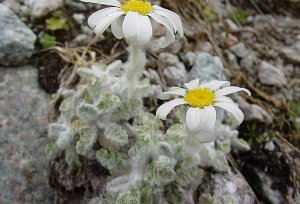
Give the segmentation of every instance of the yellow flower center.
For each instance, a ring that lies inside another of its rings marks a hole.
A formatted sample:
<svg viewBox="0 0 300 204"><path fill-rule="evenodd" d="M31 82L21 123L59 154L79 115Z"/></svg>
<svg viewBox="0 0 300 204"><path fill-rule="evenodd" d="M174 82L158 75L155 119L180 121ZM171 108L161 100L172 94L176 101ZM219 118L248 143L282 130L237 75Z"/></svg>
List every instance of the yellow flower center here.
<svg viewBox="0 0 300 204"><path fill-rule="evenodd" d="M192 107L197 108L195 107L202 109L208 106L214 105L213 104L215 100L215 95L213 91L209 89L205 88L196 88L188 91L184 97L184 100Z"/></svg>
<svg viewBox="0 0 300 204"><path fill-rule="evenodd" d="M127 12L131 11L133 12L137 12L141 14L142 15L146 15L153 11L154 9L153 7L148 1L144 0L128 0L124 2L123 1L121 8L122 11Z"/></svg>

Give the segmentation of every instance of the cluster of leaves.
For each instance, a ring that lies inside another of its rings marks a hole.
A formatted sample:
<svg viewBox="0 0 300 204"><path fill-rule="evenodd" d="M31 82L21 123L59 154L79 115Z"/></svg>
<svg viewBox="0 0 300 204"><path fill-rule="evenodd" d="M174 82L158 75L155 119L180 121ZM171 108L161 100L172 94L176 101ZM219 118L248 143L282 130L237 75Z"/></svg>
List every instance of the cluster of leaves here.
<svg viewBox="0 0 300 204"><path fill-rule="evenodd" d="M181 124L173 124L164 134L162 121L152 114L143 111L142 100L136 99L128 100L124 75L121 69L122 64L119 60L108 66L100 65L94 66L90 69L80 68L77 72L85 82L75 91L64 99L59 108L61 114L57 122L49 125L49 136L53 138L53 142L47 145L46 152L49 158L64 155L70 171L82 165L79 157L94 158L104 167L109 170L111 176L101 197L101 204L130 204L134 203L139 204L169 203L180 204L192 199L193 192L202 181L205 172L201 167L209 167L218 172L225 172L228 168L226 154L234 147L240 150L250 150L248 144L237 138L237 131L231 131L228 126L218 124L216 133L219 139L217 143L202 144L191 138L187 138L185 126ZM150 92L151 86L145 81L137 91L141 97Z"/></svg>

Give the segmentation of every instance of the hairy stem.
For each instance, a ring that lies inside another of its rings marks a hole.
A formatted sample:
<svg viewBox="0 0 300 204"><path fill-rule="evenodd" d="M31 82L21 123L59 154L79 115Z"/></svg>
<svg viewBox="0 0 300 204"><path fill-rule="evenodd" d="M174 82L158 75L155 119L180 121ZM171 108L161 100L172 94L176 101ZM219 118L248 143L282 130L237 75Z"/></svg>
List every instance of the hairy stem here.
<svg viewBox="0 0 300 204"><path fill-rule="evenodd" d="M139 85L139 80L142 75L146 62L146 55L144 51L142 46L131 45L128 49L129 53L129 59L126 66L126 72L128 91L128 98L136 98L137 96L137 91L136 93L137 88Z"/></svg>

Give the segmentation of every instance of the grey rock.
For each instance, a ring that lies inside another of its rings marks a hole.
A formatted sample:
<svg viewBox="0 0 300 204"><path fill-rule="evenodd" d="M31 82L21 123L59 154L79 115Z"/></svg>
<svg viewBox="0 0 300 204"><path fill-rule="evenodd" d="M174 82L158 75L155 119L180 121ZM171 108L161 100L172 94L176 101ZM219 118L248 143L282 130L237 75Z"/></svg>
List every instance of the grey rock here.
<svg viewBox="0 0 300 204"><path fill-rule="evenodd" d="M236 173L229 169L226 173L218 174L206 174L203 181L198 189L200 189L201 195L209 194L215 198L215 199L221 203L225 203L225 199L229 197L235 201L232 203L255 204L257 199L251 188L247 182L244 177L242 177L240 173Z"/></svg>
<svg viewBox="0 0 300 204"><path fill-rule="evenodd" d="M212 44L208 41L201 41L197 42L197 43L195 47L195 51L200 52L204 52L211 53L213 52L213 48Z"/></svg>
<svg viewBox="0 0 300 204"><path fill-rule="evenodd" d="M80 25L84 23L85 17L86 19L85 15L84 15L80 13L77 13L73 14L72 18L73 16L73 18L76 22L77 23Z"/></svg>
<svg viewBox="0 0 300 204"><path fill-rule="evenodd" d="M260 82L265 85L272 85L280 87L287 84L287 80L285 75L283 71L265 61L262 61L259 67L258 73L259 71L258 75Z"/></svg>
<svg viewBox="0 0 300 204"><path fill-rule="evenodd" d="M242 58L246 57L249 53L249 51L246 47L244 43L239 43L235 45L231 47L230 46L230 51L231 51L238 57Z"/></svg>
<svg viewBox="0 0 300 204"><path fill-rule="evenodd" d="M184 82L185 84L185 79L187 72L183 63L179 62L174 65L166 67L163 71L163 73L168 85L173 86L181 86Z"/></svg>
<svg viewBox="0 0 300 204"><path fill-rule="evenodd" d="M26 67L17 69L8 69L0 68L1 72L0 93L0 172L0 203L14 203L35 204L37 203L50 204L54 202L53 195L49 186L47 172L48 162L44 153L44 148L48 141L47 137L48 109L49 97L39 87L37 81L37 69L32 67Z"/></svg>
<svg viewBox="0 0 300 204"><path fill-rule="evenodd" d="M243 112L245 116L245 121L255 121L267 124L271 124L273 121L273 119L271 115L264 109L260 106L256 104L250 104L243 98L237 95L235 95L235 99L239 105L240 108Z"/></svg>
<svg viewBox="0 0 300 204"><path fill-rule="evenodd" d="M174 65L179 62L179 58L175 55L165 52L161 52L163 53L160 53L158 59L163 63L167 65Z"/></svg>
<svg viewBox="0 0 300 204"><path fill-rule="evenodd" d="M273 142L274 141L270 141L266 143L264 147L266 150L270 151L274 151L275 150L275 146Z"/></svg>
<svg viewBox="0 0 300 204"><path fill-rule="evenodd" d="M295 64L296 65L300 65L300 42L297 42L295 46L287 47L282 48L280 51L281 56L289 63Z"/></svg>
<svg viewBox="0 0 300 204"><path fill-rule="evenodd" d="M185 65L189 66L189 67L194 65L196 60L196 54L193 52L186 52L188 53L184 53L180 55L180 59L184 62Z"/></svg>
<svg viewBox="0 0 300 204"><path fill-rule="evenodd" d="M249 73L254 74L255 69L253 69L254 65L257 61L258 60L256 56L254 54L250 54L248 55L244 58L242 59L240 63L242 68L247 70Z"/></svg>
<svg viewBox="0 0 300 204"><path fill-rule="evenodd" d="M239 31L239 27L230 19L225 19L224 22L225 25L228 30L228 31L232 32L236 32Z"/></svg>
<svg viewBox="0 0 300 204"><path fill-rule="evenodd" d="M210 81L215 80L223 80L225 77L223 71L223 66L221 61L219 57L215 57L207 53L197 53L197 56L196 61L190 72L188 73L186 82L187 81L191 81L191 80L199 78L201 83Z"/></svg>
<svg viewBox="0 0 300 204"><path fill-rule="evenodd" d="M11 9L14 13L19 13L21 9L21 5L19 1L13 0L6 0L2 2L3 4L4 5Z"/></svg>
<svg viewBox="0 0 300 204"><path fill-rule="evenodd" d="M17 65L21 63L24 59L28 58L32 55L34 48L34 44L36 40L36 36L11 10L2 4L0 4L0 28L1 32L0 39L0 64L8 66L11 65Z"/></svg>
<svg viewBox="0 0 300 204"><path fill-rule="evenodd" d="M236 55L235 55L231 52L228 50L226 50L225 53L226 57L230 63L230 68L236 69L240 69L240 65L239 67L238 62Z"/></svg>
<svg viewBox="0 0 300 204"><path fill-rule="evenodd" d="M25 4L28 6L30 14L32 18L39 18L43 17L59 8L63 6L64 2L63 0L25 0Z"/></svg>

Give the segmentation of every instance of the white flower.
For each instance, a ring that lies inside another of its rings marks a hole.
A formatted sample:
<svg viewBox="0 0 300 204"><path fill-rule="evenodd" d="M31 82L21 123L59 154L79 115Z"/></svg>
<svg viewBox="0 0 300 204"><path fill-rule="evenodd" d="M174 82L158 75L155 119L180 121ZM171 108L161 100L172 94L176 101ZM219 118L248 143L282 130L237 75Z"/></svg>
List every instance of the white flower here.
<svg viewBox="0 0 300 204"><path fill-rule="evenodd" d="M89 17L88 22L89 26L93 29L97 35L101 36L106 29L111 25L111 29L114 36L119 39L125 38L128 43L134 45L146 45L152 38L154 28L157 23L162 24L166 29L166 35L165 40L160 47L166 47L175 40L175 34L178 33L180 37L183 37L183 31L181 19L177 14L173 12L156 5L151 5L147 0L127 0L122 3L116 0L81 0L87 2L96 3L104 5L111 6L100 10L94 13Z"/></svg>
<svg viewBox="0 0 300 204"><path fill-rule="evenodd" d="M187 104L190 106L186 114L186 123L188 130L194 133L201 130L203 132L207 131L211 131L214 127L216 122L216 111L215 107L222 108L233 114L233 115L237 120L239 124L243 121L244 117L243 113L233 101L228 97L226 95L241 91L245 91L249 95L251 95L250 91L246 89L234 86L230 86L230 82L226 81L212 81L205 84L199 85L199 79L197 79L185 84L187 89L177 87L173 87L170 91L164 92L159 96L163 100L168 99L172 94L184 97L182 98L178 98L170 101L160 106L157 110L156 115L160 118L164 120L171 110L178 105Z"/></svg>

